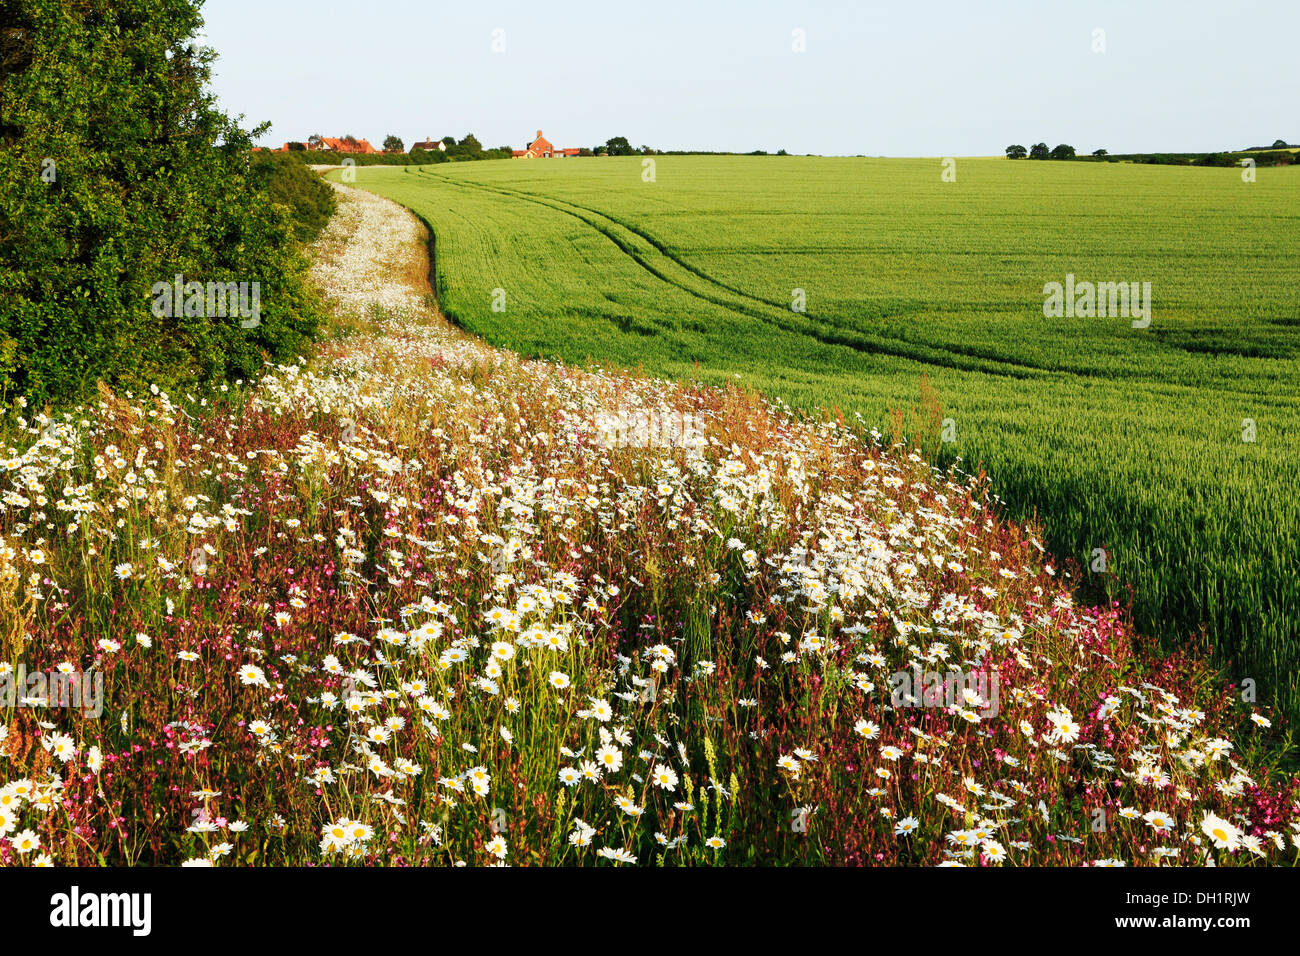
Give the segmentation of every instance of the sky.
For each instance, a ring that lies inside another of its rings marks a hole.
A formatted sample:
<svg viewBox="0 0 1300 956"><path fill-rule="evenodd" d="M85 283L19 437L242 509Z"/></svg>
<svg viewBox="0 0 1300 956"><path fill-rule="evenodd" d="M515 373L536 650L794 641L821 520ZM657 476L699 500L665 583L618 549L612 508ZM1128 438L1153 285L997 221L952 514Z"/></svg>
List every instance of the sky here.
<svg viewBox="0 0 1300 956"><path fill-rule="evenodd" d="M485 146L522 148L540 128L557 147L594 146L616 135L653 148L888 156L1000 155L1008 144L1069 143L1081 152L1206 151L1300 141L1300 75L1294 54L1300 31L1300 5L1292 0L914 0L864 3L761 0L530 0L206 0L206 42L218 52L213 85L222 107L250 127L267 120L273 127L258 142L272 146L318 134L367 138L378 148L389 133L406 142L474 133Z"/></svg>

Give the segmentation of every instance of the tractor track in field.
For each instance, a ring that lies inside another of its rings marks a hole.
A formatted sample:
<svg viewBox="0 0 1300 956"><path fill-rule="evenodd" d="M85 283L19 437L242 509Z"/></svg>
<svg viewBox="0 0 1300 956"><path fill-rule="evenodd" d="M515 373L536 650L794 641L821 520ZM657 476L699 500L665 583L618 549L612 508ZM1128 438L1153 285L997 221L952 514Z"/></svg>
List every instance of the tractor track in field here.
<svg viewBox="0 0 1300 956"><path fill-rule="evenodd" d="M577 219L606 237L622 252L657 279L693 297L728 310L750 316L784 331L811 338L825 345L845 347L860 353L877 353L924 364L1020 379L1026 379L1065 374L1097 374L1086 371L1046 369L979 353L971 354L945 348L921 346L893 337L870 337L855 329L853 336L847 335L842 324L810 312L802 313L808 326L784 319L785 307L728 285L674 255L662 242L646 232L595 209L565 200L554 200L503 187L457 180L439 175L440 181L456 187L487 192L540 205ZM699 290L671 276L631 242L616 233L619 228L649 246L657 255L705 284L708 291ZM835 333L812 327L813 323L822 323Z"/></svg>
<svg viewBox="0 0 1300 956"><path fill-rule="evenodd" d="M574 218L601 234L650 275L679 291L710 304L751 317L786 332L808 337L824 345L843 347L860 354L880 354L922 365L1000 377L1017 381L1082 379L1113 381L1115 373L1077 367L1047 367L1008 360L974 349L919 345L894 336L864 334L861 330L810 312L802 313L808 326L786 319L787 307L722 282L678 256L652 234L591 207L569 201L543 197L507 187L457 180L435 173L443 183L473 191L486 192L539 205ZM435 255L436 233L432 222L409 207L404 207L423 223L429 235L429 286L438 301ZM700 291L671 276L651 260L657 257L703 283L712 291ZM646 244L654 254L636 248L627 238L617 234L619 229ZM1130 382L1135 393L1147 391L1151 383L1139 377ZM1188 387L1181 383L1165 383L1178 391ZM818 328L812 323L821 323L835 332Z"/></svg>

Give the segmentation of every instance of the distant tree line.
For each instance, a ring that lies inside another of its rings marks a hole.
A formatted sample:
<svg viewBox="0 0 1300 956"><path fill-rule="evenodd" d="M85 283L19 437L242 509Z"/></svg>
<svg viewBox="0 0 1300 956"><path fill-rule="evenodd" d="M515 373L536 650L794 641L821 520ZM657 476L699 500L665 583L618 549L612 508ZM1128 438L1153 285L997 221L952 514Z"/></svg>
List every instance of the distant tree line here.
<svg viewBox="0 0 1300 956"><path fill-rule="evenodd" d="M1027 150L1023 145L1014 144L1007 147L1005 151L1009 159L1069 160L1136 163L1141 164L1225 167L1239 166L1243 157L1249 156L1260 166L1283 166L1292 164L1300 160L1291 150L1283 140L1277 140L1271 148L1262 147L1239 151L1203 153L1163 153L1111 154L1105 149L1098 149L1086 156L1077 155L1073 146L1061 144L1049 150L1045 143L1038 143Z"/></svg>
<svg viewBox="0 0 1300 956"><path fill-rule="evenodd" d="M582 150L580 155L610 156L659 155L740 155L763 156L770 155L767 151L759 149L743 153L731 151L681 150L663 150L644 145L638 148L632 146L626 137L619 136L608 139L606 143ZM774 153L779 156L789 156L788 151L783 148Z"/></svg>
<svg viewBox="0 0 1300 956"><path fill-rule="evenodd" d="M474 133L467 133L461 140L451 136L442 138L445 150L412 149L410 153L401 152L404 145L400 137L390 134L383 140L384 152L367 154L341 152L311 148L324 141L317 133L303 143L288 143L289 152L305 163L338 164L345 158L353 160L357 166L380 165L422 165L452 162L510 158L513 150L508 146L485 149ZM339 137L346 142L357 142L354 136Z"/></svg>
<svg viewBox="0 0 1300 956"><path fill-rule="evenodd" d="M314 134L304 142L291 142L287 144L290 153L305 163L336 164L344 158L351 158L358 166L375 165L420 165L437 163L512 158L513 148L507 145L485 150L475 135L471 133L458 141L450 136L441 139L446 151L413 149L408 153L403 153L404 144L401 138L393 134L384 137L382 153L363 154L344 153L316 148L324 139ZM681 150L660 150L647 145L633 146L626 137L618 136L593 147L582 147L579 156L732 155L766 156L771 154L761 149L743 153L727 151ZM339 137L346 142L357 142L356 136ZM788 150L780 149L774 155L789 156Z"/></svg>
<svg viewBox="0 0 1300 956"><path fill-rule="evenodd" d="M1034 145L1027 150L1023 145L1011 145L1006 148L1006 154L1009 159L1061 160L1073 159L1077 156L1074 147L1066 144L1059 144L1050 150L1046 144L1041 142Z"/></svg>

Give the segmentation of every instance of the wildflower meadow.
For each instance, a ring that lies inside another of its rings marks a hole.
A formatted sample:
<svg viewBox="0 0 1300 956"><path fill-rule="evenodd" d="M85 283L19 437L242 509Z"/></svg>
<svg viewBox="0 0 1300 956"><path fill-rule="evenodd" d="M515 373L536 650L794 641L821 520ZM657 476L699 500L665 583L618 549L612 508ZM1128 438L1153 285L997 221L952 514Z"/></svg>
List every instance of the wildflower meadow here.
<svg viewBox="0 0 1300 956"><path fill-rule="evenodd" d="M1203 647L1167 654L1134 628L1124 605L1087 606L1041 541L1041 529L1005 518L985 475L941 469L853 416L800 414L742 387L674 383L616 369L525 360L446 324L428 293L425 232L408 212L374 195L337 185L338 211L312 249L312 279L332 305L331 333L296 361L267 365L259 377L201 391L100 389L97 399L54 417L15 398L4 408L0 577L0 703L0 865L470 865L1291 866L1300 854L1300 795L1284 761L1292 739L1284 721L1210 666Z"/></svg>

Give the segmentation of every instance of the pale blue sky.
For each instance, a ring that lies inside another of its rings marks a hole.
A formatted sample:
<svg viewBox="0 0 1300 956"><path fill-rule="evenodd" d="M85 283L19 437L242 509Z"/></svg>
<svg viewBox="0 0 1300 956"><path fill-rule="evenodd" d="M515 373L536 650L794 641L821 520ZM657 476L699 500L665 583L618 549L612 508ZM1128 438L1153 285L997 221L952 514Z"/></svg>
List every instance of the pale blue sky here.
<svg viewBox="0 0 1300 956"><path fill-rule="evenodd" d="M532 0L207 0L207 41L220 53L214 87L225 110L274 125L263 144L350 133L378 145L389 132L407 141L474 132L486 146L523 146L540 127L557 146L592 146L618 134L655 147L907 156L996 155L1009 143L1068 142L1081 151L1213 150L1300 140L1300 5L1292 0L913 0L906 2L780 2L776 0ZM806 53L793 52L794 30L804 30ZM1096 29L1104 30L1105 52L1093 52ZM492 50L495 30L504 31L504 52Z"/></svg>

